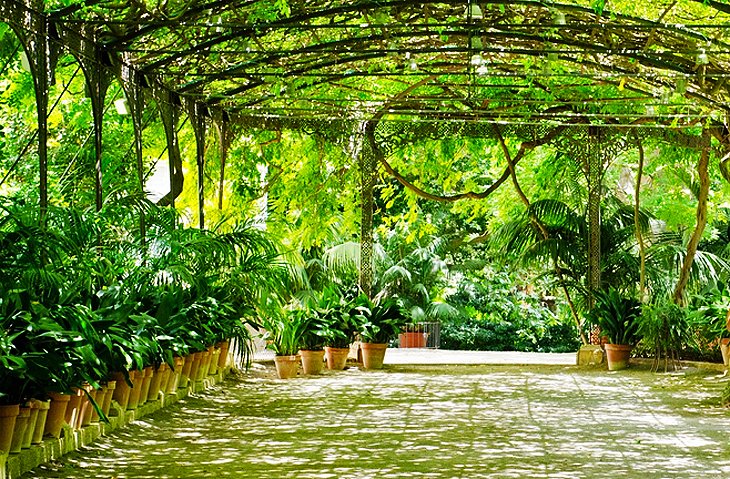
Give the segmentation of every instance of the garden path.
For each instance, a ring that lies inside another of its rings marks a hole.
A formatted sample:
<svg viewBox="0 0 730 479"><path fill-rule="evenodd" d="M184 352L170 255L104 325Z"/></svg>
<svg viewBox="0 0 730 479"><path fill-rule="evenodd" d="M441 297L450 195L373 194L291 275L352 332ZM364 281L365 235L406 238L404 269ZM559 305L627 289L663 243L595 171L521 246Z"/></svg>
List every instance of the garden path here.
<svg viewBox="0 0 730 479"><path fill-rule="evenodd" d="M383 372L366 372L353 368L316 377L282 381L274 379L271 366L257 365L250 373L238 375L196 397L190 397L173 406L102 439L82 452L72 454L25 476L41 478L320 478L672 478L727 477L730 473L730 412L716 404L726 380L715 373L690 370L680 374L656 374L640 368L614 373L563 365L423 365L419 366L391 365Z"/></svg>

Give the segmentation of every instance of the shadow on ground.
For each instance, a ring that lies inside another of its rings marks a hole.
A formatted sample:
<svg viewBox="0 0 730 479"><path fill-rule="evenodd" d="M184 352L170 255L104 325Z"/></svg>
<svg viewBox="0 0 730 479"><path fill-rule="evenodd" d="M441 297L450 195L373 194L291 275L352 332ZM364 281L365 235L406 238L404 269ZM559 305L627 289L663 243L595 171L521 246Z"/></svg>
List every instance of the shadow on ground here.
<svg viewBox="0 0 730 479"><path fill-rule="evenodd" d="M279 382L268 367L234 378L199 397L194 397L103 439L85 450L30 473L25 477L52 478L441 478L638 478L677 478L722 477L730 475L730 411L720 408L716 400L726 380L710 373L656 374L642 369L614 373L581 370L564 366L492 366L395 366L383 372L363 372L356 369Z"/></svg>

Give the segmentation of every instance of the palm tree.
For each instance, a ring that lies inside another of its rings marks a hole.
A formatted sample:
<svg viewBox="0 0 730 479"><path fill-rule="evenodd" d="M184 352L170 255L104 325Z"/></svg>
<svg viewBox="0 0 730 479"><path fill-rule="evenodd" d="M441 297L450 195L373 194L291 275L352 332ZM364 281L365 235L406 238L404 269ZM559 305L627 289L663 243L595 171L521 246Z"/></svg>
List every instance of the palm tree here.
<svg viewBox="0 0 730 479"><path fill-rule="evenodd" d="M491 240L491 245L500 254L514 257L525 266L534 267L553 279L564 291L578 329L582 331L582 320L577 313L579 309L585 310L591 293L588 284L588 224L586 211L578 211L561 201L549 199L535 201L518 217L500 227ZM606 201L601 229L601 278L603 287L611 287L623 291L633 290L638 280L639 262L636 256L636 245L633 207L624 204L613 196ZM642 212L639 219L642 230L649 231L649 216Z"/></svg>
<svg viewBox="0 0 730 479"><path fill-rule="evenodd" d="M586 215L557 200L540 200L532 204L529 210L500 228L492 239L492 245L499 253L515 257L524 265L536 268L555 280L557 284L576 295L578 308L586 310L590 293L587 282L588 266L588 227ZM638 247L636 239L633 208L623 203L616 197L610 196L604 200L604 214L601 225L601 280L603 289L612 288L627 293L635 293L639 279L639 268ZM679 271L686 251L682 237L680 233L657 232L658 226L646 212L640 212L639 223L646 245L646 260L647 286L654 296L660 296L671 290L674 276L671 272ZM728 264L718 256L706 251L698 251L691 274L694 282L715 282ZM543 235L531 218L536 218L546 229L548 235Z"/></svg>
<svg viewBox="0 0 730 479"><path fill-rule="evenodd" d="M376 243L374 247L375 266L373 292L374 300L382 300L386 298L398 298L411 320L415 322L437 321L458 315L458 310L440 298L441 288L445 285L449 270L440 254L449 246L443 239L433 236L424 236L409 244L399 235L392 235L385 245ZM323 255L323 264L333 277L343 277L356 278L356 273L359 267L359 243L345 242L328 248Z"/></svg>

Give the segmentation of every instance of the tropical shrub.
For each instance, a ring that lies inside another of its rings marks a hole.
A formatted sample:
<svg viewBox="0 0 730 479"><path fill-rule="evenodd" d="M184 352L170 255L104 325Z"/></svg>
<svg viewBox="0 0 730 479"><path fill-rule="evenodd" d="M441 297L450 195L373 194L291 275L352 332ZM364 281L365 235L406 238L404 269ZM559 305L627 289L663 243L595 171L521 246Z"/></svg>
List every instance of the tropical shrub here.
<svg viewBox="0 0 730 479"><path fill-rule="evenodd" d="M461 314L441 320L441 348L446 349L479 350L498 350L564 352L577 350L580 344L575 326L567 319L567 315L557 314L550 309L554 303L545 301L540 295L518 288L514 284L514 279L508 271L495 266L485 267L480 273L474 273L474 281L463 277L454 278L457 283L455 291L446 298Z"/></svg>
<svg viewBox="0 0 730 479"><path fill-rule="evenodd" d="M645 350L655 361L655 369L663 359L665 363L665 369L669 369L670 363L676 363L680 358L684 350L692 344L696 344L697 337L693 338L692 329L687 310L667 300L653 304L643 305L638 333L641 337L640 350Z"/></svg>
<svg viewBox="0 0 730 479"><path fill-rule="evenodd" d="M354 341L359 331L362 320L362 313L354 299L341 292L339 288L333 285L325 288L320 292L315 293L310 300L310 310L321 326L321 334L327 347L346 348Z"/></svg>
<svg viewBox="0 0 730 479"><path fill-rule="evenodd" d="M370 301L363 294L358 301L362 308L362 320L359 331L361 340L364 342L385 344L397 338L399 333L405 328L409 321L408 317L404 313L400 304L395 298L378 299L375 301Z"/></svg>
<svg viewBox="0 0 730 479"><path fill-rule="evenodd" d="M595 304L587 316L588 323L597 326L600 330L600 334L611 344L634 345L641 339L640 323L639 318L641 314L641 304L637 299L623 295L620 291L612 288L595 292Z"/></svg>
<svg viewBox="0 0 730 479"><path fill-rule="evenodd" d="M271 349L278 356L289 356L296 355L301 347L301 341L305 326L305 317L297 311L283 311L279 314L273 315L262 320L262 325L266 330L263 337L267 344L267 348Z"/></svg>

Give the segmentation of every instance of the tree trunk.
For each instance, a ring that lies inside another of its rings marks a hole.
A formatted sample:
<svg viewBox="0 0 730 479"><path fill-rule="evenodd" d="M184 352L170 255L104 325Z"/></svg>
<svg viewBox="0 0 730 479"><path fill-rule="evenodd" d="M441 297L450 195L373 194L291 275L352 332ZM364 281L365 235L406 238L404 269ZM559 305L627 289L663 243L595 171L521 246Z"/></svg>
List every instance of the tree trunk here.
<svg viewBox="0 0 730 479"><path fill-rule="evenodd" d="M640 193L644 162L644 153L642 141L637 135L639 158L635 187L634 215L635 233L639 249L640 261L640 268L639 295L642 302L645 294L646 280L646 268L645 270L646 257L645 246L639 218L640 212Z"/></svg>
<svg viewBox="0 0 730 479"><path fill-rule="evenodd" d="M711 147L711 142L708 130L703 130L703 136L705 143L698 163L697 170L700 181L700 188L696 216L696 225L687 247L687 252L680 271L679 278L673 296L674 303L680 305L684 304L685 300L684 295L692 266L699 242L701 238L707 222L707 205L709 193L709 159Z"/></svg>

